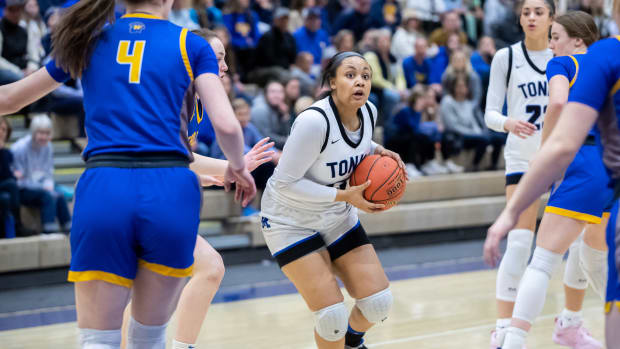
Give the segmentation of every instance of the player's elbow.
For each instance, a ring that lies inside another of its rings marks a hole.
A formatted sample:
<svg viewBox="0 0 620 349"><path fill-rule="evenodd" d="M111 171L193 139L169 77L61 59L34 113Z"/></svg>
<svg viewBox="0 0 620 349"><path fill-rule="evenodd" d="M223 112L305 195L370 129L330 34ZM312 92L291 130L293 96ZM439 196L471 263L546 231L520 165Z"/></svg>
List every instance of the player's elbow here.
<svg viewBox="0 0 620 349"><path fill-rule="evenodd" d="M242 131L240 126L236 119L231 120L231 122L219 123L218 122L217 127L214 123L214 129L218 137L226 138L235 136L242 133Z"/></svg>

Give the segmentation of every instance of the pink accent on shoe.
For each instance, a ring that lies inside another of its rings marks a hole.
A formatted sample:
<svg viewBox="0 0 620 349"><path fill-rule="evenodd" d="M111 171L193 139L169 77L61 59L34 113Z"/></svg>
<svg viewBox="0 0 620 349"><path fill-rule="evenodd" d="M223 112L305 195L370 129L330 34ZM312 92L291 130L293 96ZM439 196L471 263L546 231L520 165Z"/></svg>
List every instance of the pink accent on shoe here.
<svg viewBox="0 0 620 349"><path fill-rule="evenodd" d="M561 319L556 318L555 323L555 327L552 338L555 344L570 347L574 349L602 349L603 347L602 343L593 338L587 329L581 323L576 326L562 327L561 323Z"/></svg>

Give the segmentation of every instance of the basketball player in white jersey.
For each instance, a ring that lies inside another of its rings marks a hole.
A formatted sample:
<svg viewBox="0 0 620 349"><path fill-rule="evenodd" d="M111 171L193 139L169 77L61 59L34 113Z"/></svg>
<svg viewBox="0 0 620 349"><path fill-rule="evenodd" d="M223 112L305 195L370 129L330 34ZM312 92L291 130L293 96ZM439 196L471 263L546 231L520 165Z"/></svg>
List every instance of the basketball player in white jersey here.
<svg viewBox="0 0 620 349"><path fill-rule="evenodd" d="M548 62L554 56L548 46L548 36L555 12L555 5L552 0L525 0L520 5L520 24L525 34L524 40L498 51L492 61L485 116L485 121L488 127L498 132L509 132L504 152L506 167L506 196L509 200L520 178L528 169L530 161L540 146L542 125L548 102L548 91L545 70ZM498 316L496 330L492 332L490 347L496 349L510 323L519 283L527 265L530 256L539 205L537 201L522 213L515 228L509 232L506 252L499 266L496 287L497 310ZM502 114L505 97L507 101L508 116Z"/></svg>
<svg viewBox="0 0 620 349"><path fill-rule="evenodd" d="M328 84L331 90L326 98L319 100L297 117L273 175L269 180L262 199L262 229L268 247L284 273L294 284L315 316L315 341L319 349L365 348L362 335L373 325L386 319L393 302L388 280L372 245L358 219L357 208L370 213L380 210L385 206L366 201L362 194L369 183L347 188L350 175L363 158L370 154L386 155L395 159L404 171L404 164L396 153L387 150L371 140L377 115L377 108L367 101L370 92L372 72L366 60L356 52L344 52L336 55L329 61L323 73L322 84ZM340 278L348 292L356 301L352 311L347 310L336 277Z"/></svg>

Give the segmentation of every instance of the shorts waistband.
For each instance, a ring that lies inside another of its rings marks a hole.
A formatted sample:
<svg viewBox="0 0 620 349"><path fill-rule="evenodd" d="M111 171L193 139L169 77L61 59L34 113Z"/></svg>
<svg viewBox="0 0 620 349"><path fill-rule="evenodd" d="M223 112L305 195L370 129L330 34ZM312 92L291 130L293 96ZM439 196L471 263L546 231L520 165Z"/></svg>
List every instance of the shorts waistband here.
<svg viewBox="0 0 620 349"><path fill-rule="evenodd" d="M189 167L189 159L181 154L169 153L108 153L90 156L86 161L86 168L106 167L127 168L150 168Z"/></svg>

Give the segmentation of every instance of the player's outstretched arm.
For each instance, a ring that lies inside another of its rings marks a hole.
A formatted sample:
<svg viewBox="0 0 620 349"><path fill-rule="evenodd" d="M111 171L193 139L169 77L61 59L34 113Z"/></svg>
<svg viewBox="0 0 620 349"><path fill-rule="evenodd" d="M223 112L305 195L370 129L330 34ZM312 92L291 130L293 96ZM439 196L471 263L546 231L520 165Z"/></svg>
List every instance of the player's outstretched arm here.
<svg viewBox="0 0 620 349"><path fill-rule="evenodd" d="M32 74L20 80L10 84L0 86L0 115L5 115L14 113L43 97L58 87L61 84L52 78L45 67L43 67Z"/></svg>

